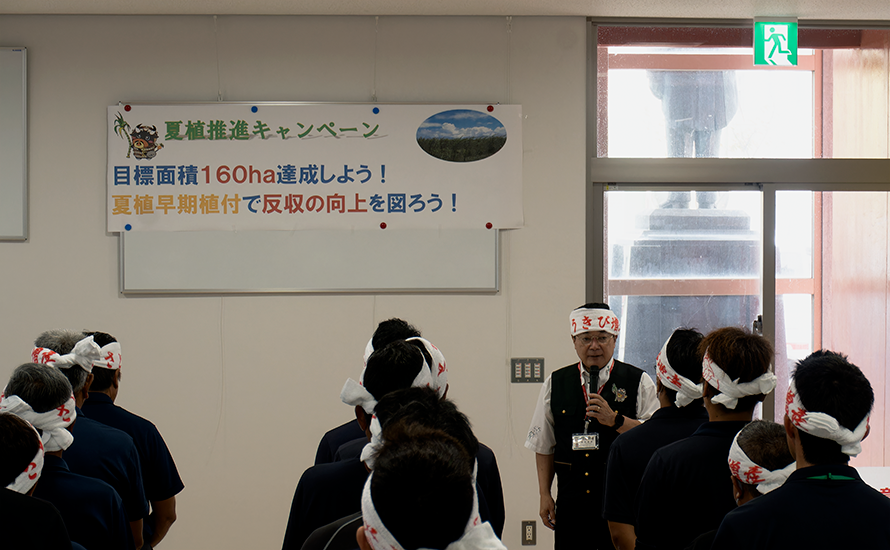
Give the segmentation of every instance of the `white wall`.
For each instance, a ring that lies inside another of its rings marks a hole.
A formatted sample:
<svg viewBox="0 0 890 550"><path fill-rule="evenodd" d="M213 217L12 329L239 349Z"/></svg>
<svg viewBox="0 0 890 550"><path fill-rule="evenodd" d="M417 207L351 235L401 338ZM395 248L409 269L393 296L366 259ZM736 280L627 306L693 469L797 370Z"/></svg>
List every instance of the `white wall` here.
<svg viewBox="0 0 890 550"><path fill-rule="evenodd" d="M537 518L538 503L533 454L522 446L539 385L510 385L509 357L545 356L549 372L574 358L567 331L567 312L584 301L585 23L583 18L525 18L475 17L218 17L193 16L0 16L0 46L28 47L30 98L30 241L0 244L0 303L5 329L0 335L0 380L28 358L34 336L48 328L105 329L122 341L126 365L119 404L156 422L171 449L187 488L177 497L179 518L161 548L279 549L293 492L302 471L311 465L318 440L327 429L351 418L352 411L337 398L344 379L358 375L363 347L378 321L397 315L411 321L442 349L449 363L451 395L471 418L478 436L498 455L507 503L506 544L519 548L520 520ZM105 232L105 107L118 101L216 101L220 91L224 100L371 101L375 90L380 102L497 102L523 105L525 228L501 233L501 293L487 296L421 295L319 295L126 298L118 294L118 237ZM539 546L550 546L552 540L539 525Z"/></svg>

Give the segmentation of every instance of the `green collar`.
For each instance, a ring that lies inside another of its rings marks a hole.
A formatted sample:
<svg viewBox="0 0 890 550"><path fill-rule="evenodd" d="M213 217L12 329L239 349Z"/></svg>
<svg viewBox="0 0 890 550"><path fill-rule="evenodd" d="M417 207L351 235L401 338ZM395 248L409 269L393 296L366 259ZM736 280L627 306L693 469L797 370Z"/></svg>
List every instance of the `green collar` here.
<svg viewBox="0 0 890 550"><path fill-rule="evenodd" d="M836 474L827 473L826 475L816 476L806 478L810 480L848 481L855 481L856 479L852 477L838 475Z"/></svg>

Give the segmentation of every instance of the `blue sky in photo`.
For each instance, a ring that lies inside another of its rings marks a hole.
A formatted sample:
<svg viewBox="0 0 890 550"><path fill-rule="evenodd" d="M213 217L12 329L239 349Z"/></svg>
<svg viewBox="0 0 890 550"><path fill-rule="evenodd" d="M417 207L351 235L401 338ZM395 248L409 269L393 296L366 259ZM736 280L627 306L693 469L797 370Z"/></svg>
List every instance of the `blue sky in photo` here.
<svg viewBox="0 0 890 550"><path fill-rule="evenodd" d="M495 136L506 137L506 131L500 121L488 114L470 110L460 109L441 112L427 119L419 128L417 134L417 139L438 139L481 138Z"/></svg>

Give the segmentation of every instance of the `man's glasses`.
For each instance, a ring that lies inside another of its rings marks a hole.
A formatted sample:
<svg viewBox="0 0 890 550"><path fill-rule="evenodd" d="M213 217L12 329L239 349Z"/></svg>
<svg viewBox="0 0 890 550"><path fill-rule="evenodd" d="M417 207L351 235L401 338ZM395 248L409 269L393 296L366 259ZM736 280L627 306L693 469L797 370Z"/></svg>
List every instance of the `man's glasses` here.
<svg viewBox="0 0 890 550"><path fill-rule="evenodd" d="M606 344L612 339L613 335L608 335L604 336L597 336L593 337L589 336L578 336L577 340L581 342L584 346L588 346L595 342L601 346Z"/></svg>

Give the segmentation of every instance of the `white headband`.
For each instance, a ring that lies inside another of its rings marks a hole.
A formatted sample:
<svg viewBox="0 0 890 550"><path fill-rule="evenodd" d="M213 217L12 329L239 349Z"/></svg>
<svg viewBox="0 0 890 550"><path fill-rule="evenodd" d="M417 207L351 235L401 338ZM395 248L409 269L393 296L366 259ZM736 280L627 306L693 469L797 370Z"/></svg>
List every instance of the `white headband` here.
<svg viewBox="0 0 890 550"><path fill-rule="evenodd" d="M489 523L483 523L479 514L478 501L478 496L476 492L476 476L479 463L475 463L472 477L473 497L473 507L463 535L459 539L447 545L446 550L507 550L494 533ZM365 535L369 543L374 550L405 550L388 530L377 513L371 496L372 472L368 477L364 486L362 496L362 512Z"/></svg>
<svg viewBox="0 0 890 550"><path fill-rule="evenodd" d="M61 406L42 413L35 412L30 405L17 396L7 396L3 395L0 399L0 412L8 412L14 414L31 423L34 427L42 432L41 438L45 451L50 452L67 449L75 438L66 428L72 424L76 417L75 402L73 395Z"/></svg>
<svg viewBox="0 0 890 550"><path fill-rule="evenodd" d="M620 332L619 321L612 310L604 309L582 309L573 310L570 314L570 332L573 337L581 333L592 331L603 331L617 336Z"/></svg>
<svg viewBox="0 0 890 550"><path fill-rule="evenodd" d="M694 383L687 378L677 373L671 366L668 357L667 348L673 334L667 340L656 358L656 370L657 378L668 388L677 391L677 395L675 403L677 407L683 407L702 397L703 385Z"/></svg>
<svg viewBox="0 0 890 550"><path fill-rule="evenodd" d="M412 387L429 387L436 391L440 398L444 397L447 386L447 369L444 356L432 343L420 337L413 337L405 341L417 340L422 342L432 359L432 365L428 364L424 355L423 364L411 386ZM345 383L340 395L342 401L348 405L361 406L366 413L373 414L377 401L371 393L363 386L363 382L367 365L365 365L358 382L350 378Z"/></svg>
<svg viewBox="0 0 890 550"><path fill-rule="evenodd" d="M84 368L88 373L92 371L92 367L95 360L101 360L102 356L100 351L100 347L94 342L93 336L89 336L77 342L70 353L62 355L50 349L38 347L33 348L31 355L31 359L33 363L49 365L59 368L69 368L76 364Z"/></svg>
<svg viewBox="0 0 890 550"><path fill-rule="evenodd" d="M44 463L44 447L39 434L30 423L27 424L37 437L39 445L38 450L34 457L22 473L19 474L15 480L5 487L21 494L27 494L30 489L35 485L41 474Z"/></svg>
<svg viewBox="0 0 890 550"><path fill-rule="evenodd" d="M756 486L757 490L762 494L766 494L782 485L796 469L796 463L793 461L781 469L773 471L767 470L751 460L741 448L738 443L739 431L734 438L728 457L728 462L732 475L743 483Z"/></svg>
<svg viewBox="0 0 890 550"><path fill-rule="evenodd" d="M366 368L368 359L374 350L373 343L373 336L367 343L363 357L363 363Z"/></svg>
<svg viewBox="0 0 890 550"><path fill-rule="evenodd" d="M769 370L757 378L749 382L738 383L738 379L734 381L711 359L707 350L703 359L703 365L702 376L710 385L722 393L710 398L712 402L724 405L727 409L735 409L740 398L754 395L767 394L775 388L777 379L775 375Z"/></svg>
<svg viewBox="0 0 890 550"><path fill-rule="evenodd" d="M102 368L115 370L120 369L122 365L121 346L119 342L112 342L100 348L100 358L93 361L91 366Z"/></svg>
<svg viewBox="0 0 890 550"><path fill-rule="evenodd" d="M786 405L785 412L790 421L799 429L813 436L834 441L841 445L842 452L849 456L857 456L861 451L861 442L867 431L870 415L866 415L855 429L851 431L843 426L833 417L828 414L820 412L808 412L804 407L797 392L795 383L792 378L786 396Z"/></svg>

